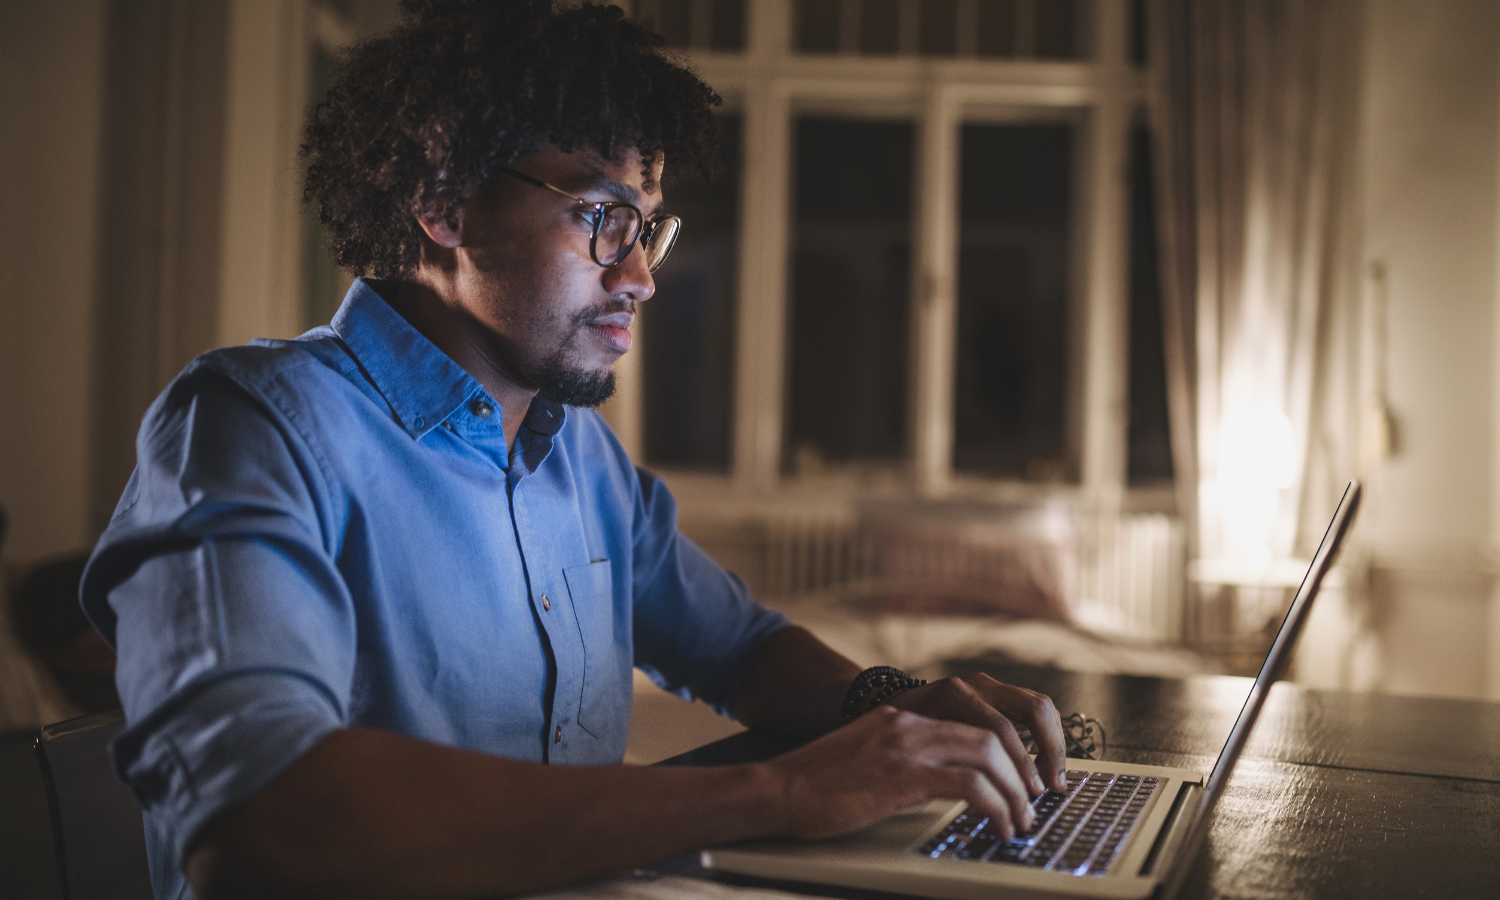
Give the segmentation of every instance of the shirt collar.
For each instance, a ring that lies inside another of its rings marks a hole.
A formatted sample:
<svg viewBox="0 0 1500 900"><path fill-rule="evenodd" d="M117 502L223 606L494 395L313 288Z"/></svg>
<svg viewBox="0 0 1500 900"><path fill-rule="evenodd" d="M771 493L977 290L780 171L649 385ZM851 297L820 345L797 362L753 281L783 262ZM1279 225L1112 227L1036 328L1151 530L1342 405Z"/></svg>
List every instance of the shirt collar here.
<svg viewBox="0 0 1500 900"><path fill-rule="evenodd" d="M356 278L330 325L333 331L344 341L375 387L389 403L400 425L417 440L446 419L462 404L480 399L500 411L481 384L396 312L364 278Z"/></svg>
<svg viewBox="0 0 1500 900"><path fill-rule="evenodd" d="M551 437L560 429L565 420L565 407L539 394L530 405L527 413L523 420L524 427L533 432Z"/></svg>

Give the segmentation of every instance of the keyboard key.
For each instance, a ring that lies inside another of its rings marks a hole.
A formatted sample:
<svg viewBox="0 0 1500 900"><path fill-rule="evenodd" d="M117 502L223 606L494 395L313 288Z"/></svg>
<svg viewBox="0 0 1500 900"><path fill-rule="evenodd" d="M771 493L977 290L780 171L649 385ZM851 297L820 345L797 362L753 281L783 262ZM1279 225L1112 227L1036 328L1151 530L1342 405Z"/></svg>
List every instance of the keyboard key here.
<svg viewBox="0 0 1500 900"><path fill-rule="evenodd" d="M973 837L962 850L957 853L958 858L967 859L981 859L994 849L999 842L998 839L984 835Z"/></svg>
<svg viewBox="0 0 1500 900"><path fill-rule="evenodd" d="M925 854L938 857L1008 863L1083 874L1104 872L1127 837L1159 780L1153 777L1068 770L1066 792L1047 791L1032 800L1035 823L1010 841L1002 841L992 821L975 813L962 813L920 850Z"/></svg>

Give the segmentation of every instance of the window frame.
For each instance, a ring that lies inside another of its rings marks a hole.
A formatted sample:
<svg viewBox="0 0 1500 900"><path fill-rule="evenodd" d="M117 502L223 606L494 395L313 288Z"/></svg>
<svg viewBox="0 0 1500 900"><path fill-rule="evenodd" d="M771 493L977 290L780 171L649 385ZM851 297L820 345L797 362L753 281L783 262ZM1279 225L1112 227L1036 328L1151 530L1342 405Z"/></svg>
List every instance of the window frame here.
<svg viewBox="0 0 1500 900"><path fill-rule="evenodd" d="M793 0L753 0L748 4L745 52L682 51L691 65L744 119L740 272L738 286L734 415L730 470L726 475L663 468L661 473L686 503L734 496L744 500L818 496L850 498L873 487L854 476L788 477L782 472L792 198L793 120L807 112L887 118L910 115L917 129L917 170L914 174L916 240L913 261L908 470L893 490L929 499L955 495L1006 502L1072 494L1097 507L1134 507L1158 510L1171 503L1171 491L1127 488L1128 342L1128 139L1131 122L1147 98L1145 71L1129 63L1129 4L1099 1L1087 29L1094 58L1080 61L799 54L792 49ZM1073 270L1073 322L1069 424L1075 483L1039 483L961 475L952 468L960 128L969 121L1019 121L1036 118L1079 120ZM644 400L638 354L626 354L618 368L620 392L604 411L628 449L640 460Z"/></svg>

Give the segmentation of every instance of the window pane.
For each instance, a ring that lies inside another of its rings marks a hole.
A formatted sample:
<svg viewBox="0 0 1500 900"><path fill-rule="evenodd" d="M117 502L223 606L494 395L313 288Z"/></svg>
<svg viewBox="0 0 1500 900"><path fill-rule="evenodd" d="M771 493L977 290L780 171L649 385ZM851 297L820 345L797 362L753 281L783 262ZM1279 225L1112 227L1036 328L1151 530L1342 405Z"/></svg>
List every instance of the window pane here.
<svg viewBox="0 0 1500 900"><path fill-rule="evenodd" d="M981 57L1013 57L1016 53L1016 38L1015 29L1016 19L1015 0L990 0L978 4L978 18L977 51Z"/></svg>
<svg viewBox="0 0 1500 900"><path fill-rule="evenodd" d="M746 5L744 0L712 0L712 22L711 49L725 51L741 51L745 49Z"/></svg>
<svg viewBox="0 0 1500 900"><path fill-rule="evenodd" d="M795 46L799 51L809 53L832 53L838 50L840 0L797 0L795 9L796 25Z"/></svg>
<svg viewBox="0 0 1500 900"><path fill-rule="evenodd" d="M1129 48L1129 58L1135 64L1142 67L1146 66L1148 62L1148 38L1145 0L1131 0L1129 16L1130 41Z"/></svg>
<svg viewBox="0 0 1500 900"><path fill-rule="evenodd" d="M666 208L683 219L683 230L673 251L655 275L657 294L639 308L644 377L645 456L653 464L720 471L729 469L731 437L742 142L742 119L737 115L723 115L720 120L721 169L715 180L669 183L666 187Z"/></svg>
<svg viewBox="0 0 1500 900"><path fill-rule="evenodd" d="M1069 389L1069 285L1070 223L1074 134L1071 125L965 125L961 137L962 161L954 468L976 474L1047 481L1075 478L1066 430Z"/></svg>
<svg viewBox="0 0 1500 900"><path fill-rule="evenodd" d="M646 0L638 5L637 14L645 21L660 35L667 46L685 48L691 46L691 0Z"/></svg>
<svg viewBox="0 0 1500 900"><path fill-rule="evenodd" d="M921 7L919 38L919 50L922 55L951 56L955 54L957 47L957 32L958 4L957 0L923 0Z"/></svg>
<svg viewBox="0 0 1500 900"><path fill-rule="evenodd" d="M1081 0L1044 0L1035 4L1036 25L1035 46L1035 56L1045 59L1075 59L1084 57L1085 42L1082 38L1082 29L1089 16L1079 14L1086 11L1080 9Z"/></svg>
<svg viewBox="0 0 1500 900"><path fill-rule="evenodd" d="M1128 480L1131 485L1170 482L1173 478L1173 463L1171 454L1156 218L1149 129L1139 124L1132 130L1130 152L1130 302Z"/></svg>
<svg viewBox="0 0 1500 900"><path fill-rule="evenodd" d="M911 124L804 118L795 123L795 212L788 331L786 462L791 471L808 474L856 460L896 460L905 456L911 200L914 129Z"/></svg>
<svg viewBox="0 0 1500 900"><path fill-rule="evenodd" d="M899 0L864 0L861 10L860 21L860 52L864 54L881 55L897 53L899 48L900 15Z"/></svg>
<svg viewBox="0 0 1500 900"><path fill-rule="evenodd" d="M746 0L635 0L632 17L660 35L666 46L678 48L709 49L720 51L741 51L745 49Z"/></svg>

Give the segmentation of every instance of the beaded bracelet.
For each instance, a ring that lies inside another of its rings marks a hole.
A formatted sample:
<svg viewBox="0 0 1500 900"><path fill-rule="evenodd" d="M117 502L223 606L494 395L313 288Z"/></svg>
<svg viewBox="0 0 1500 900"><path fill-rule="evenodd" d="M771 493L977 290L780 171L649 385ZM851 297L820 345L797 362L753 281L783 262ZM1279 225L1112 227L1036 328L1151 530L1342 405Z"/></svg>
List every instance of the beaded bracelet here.
<svg viewBox="0 0 1500 900"><path fill-rule="evenodd" d="M851 683L841 709L841 722L846 723L889 700L896 695L911 688L922 686L928 683L925 679L916 679L901 670L887 666L878 666L864 669Z"/></svg>

